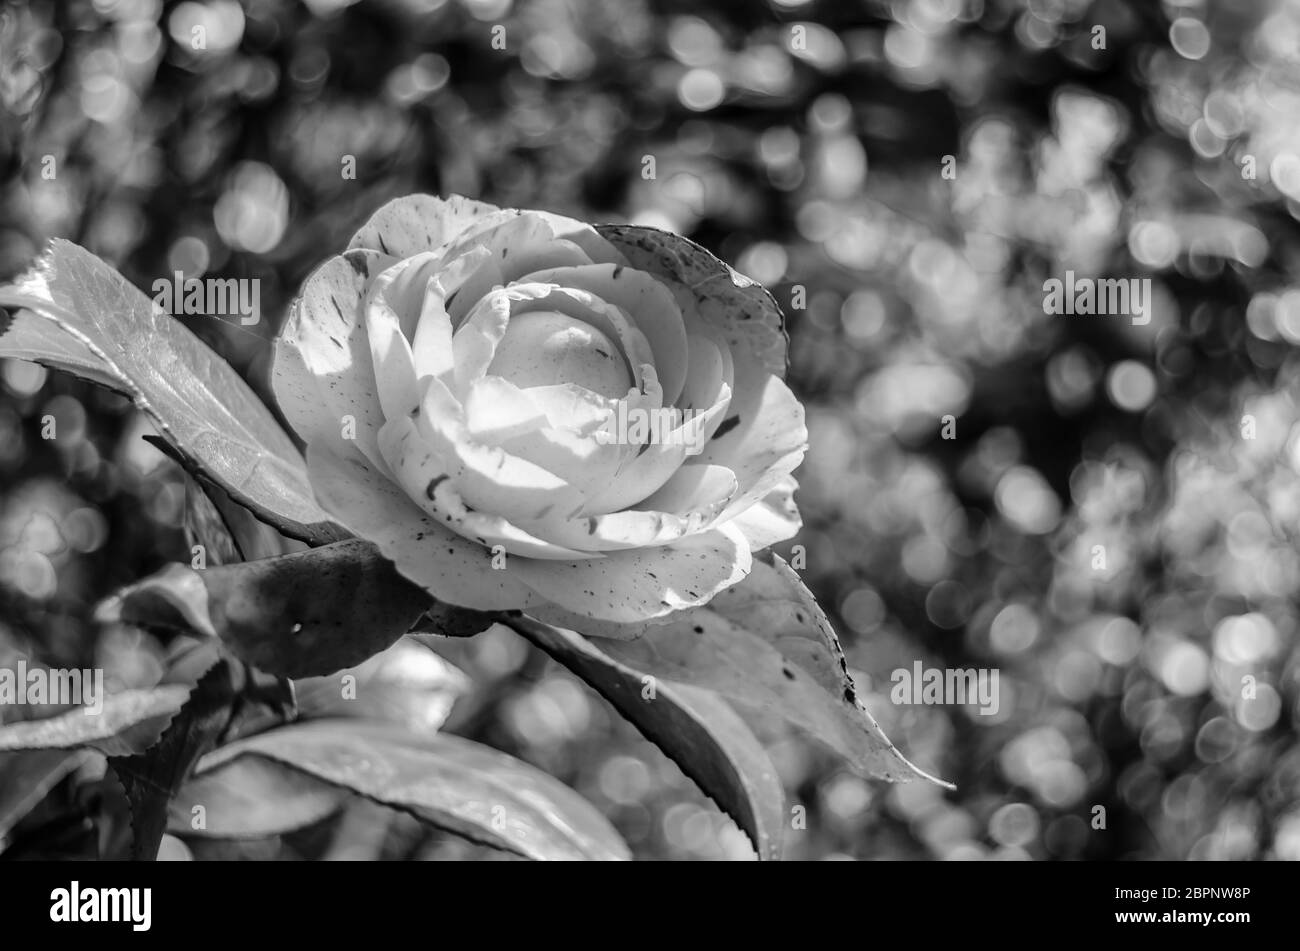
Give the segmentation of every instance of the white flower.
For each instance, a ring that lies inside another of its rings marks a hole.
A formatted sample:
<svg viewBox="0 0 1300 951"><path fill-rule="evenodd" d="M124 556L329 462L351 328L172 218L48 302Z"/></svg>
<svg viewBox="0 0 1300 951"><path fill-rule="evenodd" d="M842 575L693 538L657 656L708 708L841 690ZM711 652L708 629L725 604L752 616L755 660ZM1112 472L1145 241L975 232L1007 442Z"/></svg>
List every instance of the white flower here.
<svg viewBox="0 0 1300 951"><path fill-rule="evenodd" d="M523 609L542 617L641 622L705 602L749 573L752 552L792 536L799 527L791 471L801 462L808 438L802 408L783 381L786 340L771 296L687 240L649 228L587 225L545 212L503 210L472 200L414 195L387 204L359 231L345 251L309 276L276 345L273 379L277 401L306 446L309 475L320 504L351 532L376 544L401 572L442 601L476 609ZM643 435L615 421L651 417L660 422Z"/></svg>

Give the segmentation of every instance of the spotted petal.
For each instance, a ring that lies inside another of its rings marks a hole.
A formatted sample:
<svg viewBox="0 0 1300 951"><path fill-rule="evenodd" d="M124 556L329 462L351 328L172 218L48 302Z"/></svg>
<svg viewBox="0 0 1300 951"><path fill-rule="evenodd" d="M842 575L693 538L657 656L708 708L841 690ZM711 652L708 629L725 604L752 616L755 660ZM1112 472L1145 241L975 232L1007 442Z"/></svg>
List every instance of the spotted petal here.
<svg viewBox="0 0 1300 951"><path fill-rule="evenodd" d="M513 572L492 569L492 552L437 523L418 508L396 483L370 465L358 451L345 456L307 446L308 473L321 505L356 535L375 543L401 574L425 588L433 597L448 603L479 610L521 609L541 600Z"/></svg>
<svg viewBox="0 0 1300 951"><path fill-rule="evenodd" d="M510 571L545 600L585 617L624 622L643 620L707 602L717 592L737 583L749 572L752 561L747 541L735 528L724 525L709 531L693 535L667 546L610 553L606 558L593 561L565 562L518 560Z"/></svg>

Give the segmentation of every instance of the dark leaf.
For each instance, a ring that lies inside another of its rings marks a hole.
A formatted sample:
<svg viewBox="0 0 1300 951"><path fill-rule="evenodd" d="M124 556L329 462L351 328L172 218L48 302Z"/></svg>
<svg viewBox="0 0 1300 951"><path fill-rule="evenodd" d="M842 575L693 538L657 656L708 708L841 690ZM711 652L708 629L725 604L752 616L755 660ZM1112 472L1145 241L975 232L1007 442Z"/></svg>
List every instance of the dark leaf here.
<svg viewBox="0 0 1300 951"><path fill-rule="evenodd" d="M185 526L187 538L192 550L195 545L201 546L206 567L271 557L301 549L302 545L289 539L254 516L250 510L234 502L224 490L197 471L189 471L186 486ZM144 439L185 467L189 463L161 437L145 435Z"/></svg>
<svg viewBox="0 0 1300 951"><path fill-rule="evenodd" d="M202 549L205 566L216 566L240 562L245 560L223 516L194 477L186 479L184 524L187 542L193 550L196 545Z"/></svg>
<svg viewBox="0 0 1300 951"><path fill-rule="evenodd" d="M736 821L748 835L761 859L780 859L784 799L782 787L768 756L750 730L723 700L707 691L654 677L652 700L644 672L610 657L581 635L525 617L512 617L501 620L551 655L605 697L617 710L662 750Z"/></svg>
<svg viewBox="0 0 1300 951"><path fill-rule="evenodd" d="M238 661L224 657L209 668L190 692L183 706L154 746L140 754L110 757L109 763L120 781L130 804L133 837L130 856L134 860L154 860L167 823L167 805L186 780L199 757L218 744L280 725L294 716L292 686L286 681L250 669Z"/></svg>
<svg viewBox="0 0 1300 951"><path fill-rule="evenodd" d="M430 605L429 595L405 578L368 542L355 540L262 560L197 570L173 565L123 590L100 607L98 618L152 628L184 630L221 638L244 662L270 673L295 678L323 675L356 665L392 644L415 624Z"/></svg>
<svg viewBox="0 0 1300 951"><path fill-rule="evenodd" d="M198 758L215 745L231 721L233 701L244 685L242 666L224 659L210 668L190 693L181 711L170 723L157 744L141 754L110 757L109 763L121 783L130 805L132 836L129 858L138 861L155 860L166 827L168 804L187 777Z"/></svg>

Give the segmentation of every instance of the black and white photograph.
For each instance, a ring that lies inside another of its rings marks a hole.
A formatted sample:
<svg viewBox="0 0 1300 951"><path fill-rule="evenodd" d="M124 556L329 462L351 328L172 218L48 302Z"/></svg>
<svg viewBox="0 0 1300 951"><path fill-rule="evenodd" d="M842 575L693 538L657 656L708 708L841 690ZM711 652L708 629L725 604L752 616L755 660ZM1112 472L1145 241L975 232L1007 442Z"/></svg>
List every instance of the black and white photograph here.
<svg viewBox="0 0 1300 951"><path fill-rule="evenodd" d="M484 882L538 882L529 862L818 863L817 881L892 904L907 898L882 865L934 868L976 890L1006 875L1046 890L1069 867L1089 876L1060 905L1118 935L1243 941L1266 917L1245 871L1300 857L1300 1L1248 0L0 0L0 881L40 881L36 904L14 900L6 919L159 932L168 880L224 884L285 882L270 863L385 863L384 881L417 882L394 862L471 862ZM367 876L339 865L310 900L329 904ZM739 887L744 875L719 868L698 887Z"/></svg>

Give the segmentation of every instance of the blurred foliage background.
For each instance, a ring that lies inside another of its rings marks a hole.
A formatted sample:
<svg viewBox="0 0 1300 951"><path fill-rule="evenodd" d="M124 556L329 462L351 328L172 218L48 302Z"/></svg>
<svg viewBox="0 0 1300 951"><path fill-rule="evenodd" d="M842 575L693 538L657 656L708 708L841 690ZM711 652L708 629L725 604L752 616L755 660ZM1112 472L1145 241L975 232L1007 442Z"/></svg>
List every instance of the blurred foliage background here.
<svg viewBox="0 0 1300 951"><path fill-rule="evenodd" d="M501 204L666 227L691 236L773 290L788 312L792 385L807 405L812 448L800 472L804 577L834 621L875 716L914 762L958 784L957 792L863 781L793 737L772 747L790 799L808 818L785 833L789 858L1300 859L1300 644L1298 618L1300 299L1300 5L1282 0L750 0L246 0L61 0L0 5L0 279L25 270L49 237L64 236L98 253L144 289L171 273L260 278L264 323L185 319L265 393L269 338L297 284L385 199L410 192L461 193ZM0 655L106 668L110 684L153 684L161 674L160 650L143 636L90 623L96 600L188 551L181 527L184 475L139 438L150 428L124 401L28 364L0 367ZM748 842L673 766L586 687L517 639L496 631L444 651L476 684L448 727L516 754L570 783L609 815L640 857L749 857ZM205 848L222 857L470 857L486 853L362 802L341 821L282 840ZM14 853L112 836L102 826L111 792L88 761L11 838ZM1044 315L1043 280L1077 274L1152 279L1152 321ZM924 665L998 669L1000 710L890 704L890 671ZM44 415L57 418L58 440L40 438Z"/></svg>

